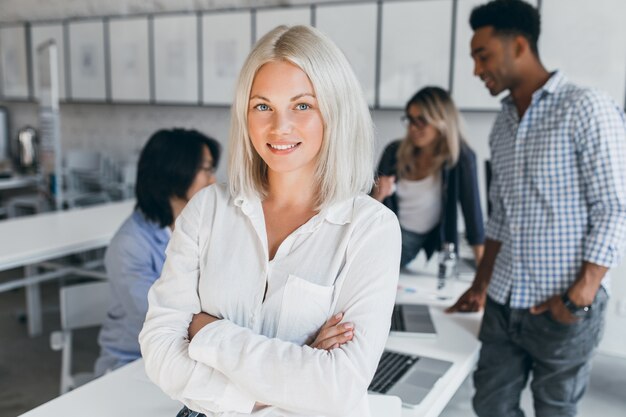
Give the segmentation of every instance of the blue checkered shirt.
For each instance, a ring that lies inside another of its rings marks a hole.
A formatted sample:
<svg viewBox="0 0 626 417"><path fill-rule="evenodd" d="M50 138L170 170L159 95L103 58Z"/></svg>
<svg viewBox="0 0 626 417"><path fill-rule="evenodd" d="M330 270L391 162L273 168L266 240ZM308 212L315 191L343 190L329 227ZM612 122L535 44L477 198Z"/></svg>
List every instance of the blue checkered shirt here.
<svg viewBox="0 0 626 417"><path fill-rule="evenodd" d="M531 103L521 120L510 96L505 98L490 136L492 179L489 195L492 205L492 212L486 228L487 237L502 243L487 294L497 302L516 308L527 308L540 303L552 296L565 292L575 280L584 261L608 267L616 266L625 246L626 230L626 123L624 113L612 99L598 91L580 88L568 82L563 74L557 70L545 85L533 94ZM607 288L609 281L608 273L601 284Z"/></svg>

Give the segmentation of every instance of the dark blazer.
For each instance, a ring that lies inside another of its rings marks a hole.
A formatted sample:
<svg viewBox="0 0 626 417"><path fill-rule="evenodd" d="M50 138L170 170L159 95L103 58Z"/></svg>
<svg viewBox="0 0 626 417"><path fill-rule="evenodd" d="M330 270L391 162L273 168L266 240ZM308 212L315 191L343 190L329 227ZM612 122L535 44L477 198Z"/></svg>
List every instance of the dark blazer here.
<svg viewBox="0 0 626 417"><path fill-rule="evenodd" d="M466 235L469 245L476 245L483 244L485 237L482 213L479 194L475 153L468 145L462 142L458 160L456 165L450 168L442 167L442 207L443 211L440 222L429 235L424 246L426 253L429 259L433 252L439 250L444 242L453 242L458 253L459 241L457 219L457 208L460 201L466 227ZM378 167L378 176L397 175L397 152L402 140L398 140L391 143L385 148ZM394 193L382 202L398 215L398 206L397 195Z"/></svg>

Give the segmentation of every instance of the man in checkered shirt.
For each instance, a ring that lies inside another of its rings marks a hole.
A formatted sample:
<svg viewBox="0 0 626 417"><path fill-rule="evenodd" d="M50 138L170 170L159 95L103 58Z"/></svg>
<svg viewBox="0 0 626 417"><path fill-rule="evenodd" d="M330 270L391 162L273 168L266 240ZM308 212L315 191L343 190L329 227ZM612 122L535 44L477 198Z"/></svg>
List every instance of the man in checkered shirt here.
<svg viewBox="0 0 626 417"><path fill-rule="evenodd" d="M478 416L524 416L519 406L520 395L532 370L532 387L536 417L575 416L577 405L588 383L591 356L602 335L609 282L608 270L620 262L626 235L626 123L623 111L605 94L571 84L560 71L548 72L541 63L537 48L540 25L538 10L520 0L496 0L473 9L470 20L474 33L471 43L471 53L475 63L475 71L493 96L508 90L490 136L492 171L490 198L493 208L486 230L487 237L484 256L471 287L449 311L476 311L485 309L479 337L482 345L478 367L474 375L476 393L472 404Z"/></svg>

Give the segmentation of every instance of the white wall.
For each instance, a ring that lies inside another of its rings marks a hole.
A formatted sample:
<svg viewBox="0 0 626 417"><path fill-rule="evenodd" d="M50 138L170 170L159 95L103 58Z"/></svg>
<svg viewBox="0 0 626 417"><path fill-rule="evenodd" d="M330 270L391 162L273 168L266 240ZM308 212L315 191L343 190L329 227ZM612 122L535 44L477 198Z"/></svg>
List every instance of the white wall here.
<svg viewBox="0 0 626 417"><path fill-rule="evenodd" d="M229 110L225 108L94 104L63 104L61 108L61 132L63 148L88 148L102 150L120 160L131 159L138 151L151 133L160 128L183 127L197 129L215 137L226 147L229 124ZM0 22L27 21L92 16L133 14L166 11L197 10L208 10L215 8L308 4L311 0L194 0L152 0L57 0L1 0L0 5ZM613 291L602 349L626 357L626 317L617 315L617 306L619 301L626 303L626 261L613 271ZM489 157L487 138L496 113L464 113L467 140L477 153L482 206L486 211L483 161ZM399 121L401 111L374 111L373 115L378 143L377 158L386 143L403 135L403 128ZM3 103L11 112L12 138L16 130L26 124L37 125L37 106L30 103ZM218 180L225 181L225 162L218 171ZM333 0L316 0L320 3ZM406 92L408 98L412 92Z"/></svg>

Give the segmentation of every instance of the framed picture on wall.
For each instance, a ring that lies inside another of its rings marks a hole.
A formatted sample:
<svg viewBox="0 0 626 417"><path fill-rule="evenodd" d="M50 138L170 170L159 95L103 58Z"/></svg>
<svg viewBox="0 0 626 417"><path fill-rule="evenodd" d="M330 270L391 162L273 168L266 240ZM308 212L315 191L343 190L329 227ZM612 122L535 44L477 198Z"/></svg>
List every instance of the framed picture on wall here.
<svg viewBox="0 0 626 417"><path fill-rule="evenodd" d="M390 2L383 3L382 14L380 78L379 91L379 105L383 108L401 109L414 93L426 86L432 85L448 89L450 76L451 26L453 6L453 0Z"/></svg>
<svg viewBox="0 0 626 417"><path fill-rule="evenodd" d="M159 103L199 103L199 75L198 52L198 16L194 14L186 14L184 15L156 16L153 21L154 47L155 101Z"/></svg>
<svg viewBox="0 0 626 417"><path fill-rule="evenodd" d="M24 25L12 25L0 27L0 68L1 80L0 93L6 99L28 99L30 95L27 55L26 29Z"/></svg>
<svg viewBox="0 0 626 417"><path fill-rule="evenodd" d="M342 50L353 68L361 84L367 101L370 107L374 107L375 103L376 66L377 26L377 3L367 3L363 4L318 5L316 12L316 27L331 37ZM351 20L350 30L345 30L345 24Z"/></svg>
<svg viewBox="0 0 626 417"><path fill-rule="evenodd" d="M625 105L626 89L626 25L624 21L626 14L626 3L622 0L604 0L599 8L597 3L580 0L553 0L541 2L542 33L539 39L539 52L546 67L550 70L558 69L564 72L568 79L579 85L596 88L611 95L616 102ZM567 43L577 47L564 47L563 33L567 34Z"/></svg>
<svg viewBox="0 0 626 417"><path fill-rule="evenodd" d="M74 100L106 101L105 49L104 44L104 25L102 20L92 20L88 21L68 22L70 67L70 98Z"/></svg>
<svg viewBox="0 0 626 417"><path fill-rule="evenodd" d="M290 26L299 25L311 25L311 7L291 7L289 8L279 8L261 9L256 12L256 29L255 40L259 40L264 35L279 25L286 25Z"/></svg>
<svg viewBox="0 0 626 417"><path fill-rule="evenodd" d="M149 25L147 16L142 18L122 19L110 19L109 24L109 46L111 78L111 100L116 101L149 102L151 98L150 88L151 84L150 76L149 49Z"/></svg>
<svg viewBox="0 0 626 417"><path fill-rule="evenodd" d="M65 68L65 46L64 29L62 23L50 23L46 24L33 24L31 27L31 57L33 76L33 89L35 98L39 98L39 82L37 56L37 48L46 42L52 40L57 47L58 55L58 73L59 99L63 101L66 97L66 88L65 83L66 79Z"/></svg>
<svg viewBox="0 0 626 417"><path fill-rule="evenodd" d="M203 103L217 105L230 105L233 99L235 86L239 72L251 48L251 14L248 10L244 12L231 12L207 14L202 16Z"/></svg>

